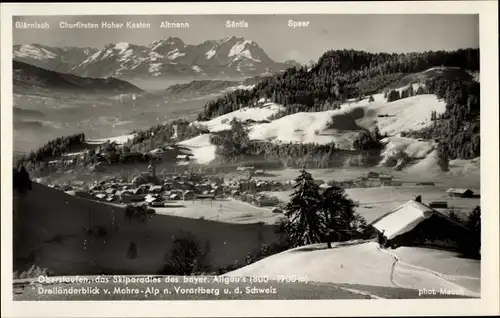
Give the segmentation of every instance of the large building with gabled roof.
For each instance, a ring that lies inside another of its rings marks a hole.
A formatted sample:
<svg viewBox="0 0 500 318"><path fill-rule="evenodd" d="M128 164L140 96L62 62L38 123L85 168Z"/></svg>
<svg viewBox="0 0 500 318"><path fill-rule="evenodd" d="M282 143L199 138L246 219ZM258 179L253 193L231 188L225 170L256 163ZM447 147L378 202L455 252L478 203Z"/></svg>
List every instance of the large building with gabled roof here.
<svg viewBox="0 0 500 318"><path fill-rule="evenodd" d="M420 202L411 200L375 220L371 224L381 238L383 236L384 245L394 247L405 245L410 246L418 245L423 246L437 246L452 249L460 249L470 245L473 242L468 242L471 236L470 231L466 226L450 218L447 214L438 211Z"/></svg>

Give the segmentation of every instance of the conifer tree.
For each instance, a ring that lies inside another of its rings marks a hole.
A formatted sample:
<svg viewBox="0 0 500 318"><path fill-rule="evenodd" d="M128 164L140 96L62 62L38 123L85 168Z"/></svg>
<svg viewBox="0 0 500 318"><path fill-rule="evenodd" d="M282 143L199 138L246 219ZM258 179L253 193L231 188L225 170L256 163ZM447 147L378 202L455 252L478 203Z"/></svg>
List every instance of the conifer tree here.
<svg viewBox="0 0 500 318"><path fill-rule="evenodd" d="M289 202L285 208L285 215L288 219L285 229L288 235L289 241L293 247L306 245L315 243L319 243L324 235L324 220L319 210L321 201L319 191L319 186L315 184L311 174L304 169L302 169L299 176L295 179L296 183Z"/></svg>
<svg viewBox="0 0 500 318"><path fill-rule="evenodd" d="M331 242L348 240L353 238L365 228L367 224L363 217L355 213L355 203L348 197L343 189L339 187L334 186L327 189L322 193L321 200L321 211L325 224L326 231L325 240L327 241L329 249L331 246Z"/></svg>

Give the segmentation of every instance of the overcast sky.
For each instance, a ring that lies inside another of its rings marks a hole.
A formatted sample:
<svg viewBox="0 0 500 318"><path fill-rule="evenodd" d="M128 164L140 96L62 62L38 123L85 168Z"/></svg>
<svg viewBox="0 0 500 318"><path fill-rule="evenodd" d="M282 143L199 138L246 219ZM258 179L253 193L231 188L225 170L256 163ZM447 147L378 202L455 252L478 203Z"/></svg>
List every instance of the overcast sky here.
<svg viewBox="0 0 500 318"><path fill-rule="evenodd" d="M355 49L373 52L420 52L430 50L452 50L460 48L479 48L479 15L371 15L252 15L238 16L234 15L158 16L72 16L14 17L13 21L42 22L48 21L50 29L17 29L13 26L13 44L28 44L35 43L53 46L72 46L100 48L109 43L124 42L141 45L147 45L153 41L171 36L180 38L187 44L198 44L208 40L220 39L229 36L236 36L256 41L272 59L279 61L294 59L300 61L315 60L328 49ZM91 22L101 24L102 21L138 21L151 23L151 29L61 29L58 24L62 21L73 23L79 21L84 23ZM191 27L187 29L160 29L160 21L179 22L189 22ZM287 24L289 19L310 21L309 27L291 29ZM243 20L248 21L248 28L226 28L224 23L228 20L238 21Z"/></svg>

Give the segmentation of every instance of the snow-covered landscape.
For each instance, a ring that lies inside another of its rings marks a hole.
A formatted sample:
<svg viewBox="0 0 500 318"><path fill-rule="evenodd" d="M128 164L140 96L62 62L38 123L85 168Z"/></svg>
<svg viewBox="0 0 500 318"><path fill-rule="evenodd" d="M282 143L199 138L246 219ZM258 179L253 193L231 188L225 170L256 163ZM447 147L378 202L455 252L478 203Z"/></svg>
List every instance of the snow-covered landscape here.
<svg viewBox="0 0 500 318"><path fill-rule="evenodd" d="M268 141L279 143L315 143L322 144L335 143L341 149L350 149L353 138L363 130L370 130L377 126L383 134L388 134L386 138L381 141L385 144L380 165L384 165L394 159L398 160L402 151L413 161L412 172L425 171L432 172L440 169L437 162L434 158L437 144L431 140L419 140L400 136L401 132L421 129L432 125L430 114L433 110L439 114L443 113L445 104L434 95L426 95L416 96L389 103L384 99L383 94L375 94L373 103L366 101L345 103L337 110L318 112L302 112L282 117L269 122L270 117L285 109L282 105L263 101L262 106L244 108L215 118L205 122L195 122L191 125L200 125L207 128L211 132L218 132L231 129L230 121L234 119L244 122L249 120L258 122L249 126L249 139ZM215 159L215 147L209 143L209 134L204 134L179 143L188 147L194 155L193 159L201 163L207 163ZM391 117L378 117L389 113ZM265 123L259 121L269 121Z"/></svg>
<svg viewBox="0 0 500 318"><path fill-rule="evenodd" d="M221 299L358 299L481 298L481 186L479 49L466 47L452 51L431 51L423 44L417 53L373 53L350 48L338 49L290 44L287 54L280 53L280 44L254 32L256 39L234 35L218 36L205 30L207 35L145 34L133 37L104 35L93 47L59 47L50 41L40 44L17 41L13 47L14 101L14 300L89 300L93 295L38 295L36 276L95 278L99 276L187 278L190 289L200 280L204 289L245 288L245 279L262 278L249 292L221 295ZM176 293L168 299L216 299L214 293L188 294ZM93 282L100 288L120 287L119 282ZM111 299L147 299L140 293ZM169 280L160 284L165 290L179 287ZM148 299L167 299L170 291ZM146 284L138 281L130 285L141 290ZM262 286L277 292L258 292Z"/></svg>

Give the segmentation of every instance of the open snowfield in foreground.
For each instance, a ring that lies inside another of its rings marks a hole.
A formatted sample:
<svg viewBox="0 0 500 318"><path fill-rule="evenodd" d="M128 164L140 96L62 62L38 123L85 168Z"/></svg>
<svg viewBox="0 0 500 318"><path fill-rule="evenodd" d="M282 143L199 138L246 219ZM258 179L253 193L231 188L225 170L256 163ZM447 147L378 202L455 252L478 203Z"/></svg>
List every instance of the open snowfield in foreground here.
<svg viewBox="0 0 500 318"><path fill-rule="evenodd" d="M319 244L302 247L276 254L257 262L236 270L225 275L232 276L267 276L271 279L276 279L283 276L295 277L299 279L306 278L311 282L337 283L342 284L408 288L416 290L425 289L445 290L454 293L460 293L466 296L480 297L479 283L480 279L479 268L479 262L471 271L469 261L457 257L453 259L455 269L466 267L467 279L477 281L476 286L470 284L466 287L459 282L463 275L456 274L450 275L428 268L417 266L412 263L413 259L395 256L392 250L381 250L376 242L367 242L359 244L340 244L331 249L327 249L325 244ZM413 257L417 259L431 256L423 249L406 248L412 249ZM434 267L433 263L439 263L441 259L439 254L447 252L433 251L433 258L428 260L427 266Z"/></svg>

